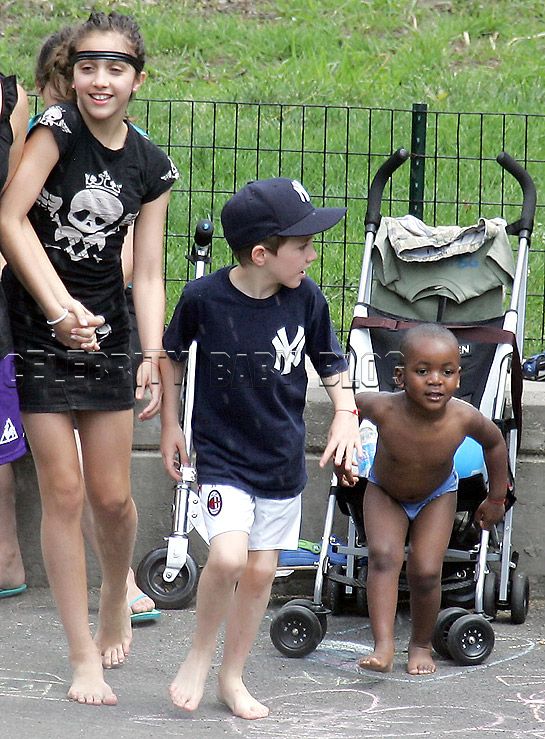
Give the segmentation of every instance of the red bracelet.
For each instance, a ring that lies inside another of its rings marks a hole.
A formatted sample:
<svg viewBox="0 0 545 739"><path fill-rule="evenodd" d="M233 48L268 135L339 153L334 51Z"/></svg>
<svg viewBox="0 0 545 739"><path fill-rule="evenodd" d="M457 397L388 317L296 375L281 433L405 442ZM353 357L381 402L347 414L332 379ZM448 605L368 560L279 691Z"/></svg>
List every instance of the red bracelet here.
<svg viewBox="0 0 545 739"><path fill-rule="evenodd" d="M346 409L338 409L334 411L336 412L334 413L341 412L347 412L356 416L360 415L358 409L352 409L354 410Z"/></svg>
<svg viewBox="0 0 545 739"><path fill-rule="evenodd" d="M487 495L487 500L492 503L499 505L505 506L507 501L507 499L505 498L500 501L489 497Z"/></svg>

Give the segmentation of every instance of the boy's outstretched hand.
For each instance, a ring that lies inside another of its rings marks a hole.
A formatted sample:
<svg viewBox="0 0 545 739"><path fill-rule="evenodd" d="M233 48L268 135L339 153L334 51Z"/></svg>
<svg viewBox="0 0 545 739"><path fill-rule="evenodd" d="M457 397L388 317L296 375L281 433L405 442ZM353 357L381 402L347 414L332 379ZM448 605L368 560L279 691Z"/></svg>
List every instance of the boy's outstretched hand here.
<svg viewBox="0 0 545 739"><path fill-rule="evenodd" d="M500 522L503 518L505 514L505 506L503 501L497 501L487 497L482 502L477 509L475 515L475 521L479 524L482 529L490 530L492 526Z"/></svg>
<svg viewBox="0 0 545 739"><path fill-rule="evenodd" d="M319 463L322 468L333 458L335 474L345 485L354 486L358 479L353 470L353 461L354 451L361 456L363 452L359 430L359 421L358 416L349 412L336 411L328 433L328 442Z"/></svg>

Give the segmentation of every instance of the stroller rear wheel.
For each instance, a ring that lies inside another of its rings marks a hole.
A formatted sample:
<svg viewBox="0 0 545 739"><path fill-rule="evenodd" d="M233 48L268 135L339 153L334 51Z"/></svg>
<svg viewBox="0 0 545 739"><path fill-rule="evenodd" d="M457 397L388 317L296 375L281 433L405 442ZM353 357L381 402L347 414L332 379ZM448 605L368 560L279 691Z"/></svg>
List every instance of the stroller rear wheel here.
<svg viewBox="0 0 545 739"><path fill-rule="evenodd" d="M357 569L357 580L360 584L359 587L355 588L355 596L357 611L359 615L367 617L369 616L366 584L367 578L367 565L363 565Z"/></svg>
<svg viewBox="0 0 545 739"><path fill-rule="evenodd" d="M462 617L468 615L468 611L460 607L451 607L441 611L438 615L432 638L432 645L435 651L441 656L447 658L451 656L447 641L450 630L454 623Z"/></svg>
<svg viewBox="0 0 545 739"><path fill-rule="evenodd" d="M303 657L315 650L323 638L323 633L319 618L310 608L300 605L293 605L287 604L273 617L270 627L270 637L273 644L281 653L288 657Z"/></svg>
<svg viewBox="0 0 545 739"><path fill-rule="evenodd" d="M459 664L466 665L473 665L482 663L492 652L495 640L494 631L490 623L484 617L477 615L469 614L459 618L450 628L447 639L447 645L452 659Z"/></svg>
<svg viewBox="0 0 545 739"><path fill-rule="evenodd" d="M342 603L344 592L344 585L340 582L334 579L335 575L344 575L343 565L337 564L331 567L328 571L325 591L326 601L333 615L338 615L341 613Z"/></svg>
<svg viewBox="0 0 545 739"><path fill-rule="evenodd" d="M497 583L497 576L494 571L490 571L485 574L483 589L483 605L484 613L493 620L496 618L498 609L497 602L497 596L498 592Z"/></svg>
<svg viewBox="0 0 545 739"><path fill-rule="evenodd" d="M163 579L163 573L165 569L167 558L167 547L152 550L144 557L137 568L136 581L139 587L154 600L157 606L164 609L180 609L186 607L191 601L196 593L198 578L198 571L197 564L191 556L187 555L185 564L172 582L168 582Z"/></svg>
<svg viewBox="0 0 545 739"><path fill-rule="evenodd" d="M510 595L511 617L511 622L515 624L521 624L525 622L529 606L529 579L527 575L518 572L515 570L511 572L510 583Z"/></svg>

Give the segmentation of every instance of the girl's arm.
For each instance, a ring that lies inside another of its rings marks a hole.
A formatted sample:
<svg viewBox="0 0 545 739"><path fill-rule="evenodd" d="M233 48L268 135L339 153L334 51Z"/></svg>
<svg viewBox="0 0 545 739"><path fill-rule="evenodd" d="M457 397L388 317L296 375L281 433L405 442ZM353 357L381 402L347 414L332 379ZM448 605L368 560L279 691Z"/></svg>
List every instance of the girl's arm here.
<svg viewBox="0 0 545 739"><path fill-rule="evenodd" d="M22 155L25 141L29 114L28 99L25 90L19 85L17 85L18 99L10 118L10 123L13 134L13 142L10 148L9 156L8 175L3 189L5 189L12 178L15 172Z"/></svg>
<svg viewBox="0 0 545 739"><path fill-rule="evenodd" d="M132 284L133 268L133 248L134 226L132 223L128 229L122 246L121 255L121 259L124 283L125 288Z"/></svg>
<svg viewBox="0 0 545 739"><path fill-rule="evenodd" d="M133 297L139 336L143 354L143 361L138 372L138 385L135 398L142 400L147 387L151 394L151 401L139 415L141 421L151 417L159 410L162 390L158 364L163 353L162 344L165 316L165 296L163 280L163 235L167 208L171 191L167 191L153 201L143 204L136 220L134 231L133 264Z"/></svg>
<svg viewBox="0 0 545 739"><path fill-rule="evenodd" d="M68 308L69 313L63 321L55 325L55 332L58 339L68 346L75 346L70 331L78 326L100 326L104 319L88 313L80 303L72 298L54 269L28 219L27 214L37 198L49 174L58 161L59 155L52 133L45 129L38 129L25 144L21 161L0 200L0 238L3 254L19 280L35 299L47 320L57 320Z"/></svg>

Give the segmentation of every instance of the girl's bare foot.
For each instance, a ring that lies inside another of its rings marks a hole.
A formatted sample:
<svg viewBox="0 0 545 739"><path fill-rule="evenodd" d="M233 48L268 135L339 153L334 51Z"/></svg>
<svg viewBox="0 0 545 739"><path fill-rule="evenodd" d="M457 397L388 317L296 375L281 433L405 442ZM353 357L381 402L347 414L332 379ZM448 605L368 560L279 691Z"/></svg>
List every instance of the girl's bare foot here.
<svg viewBox="0 0 545 739"><path fill-rule="evenodd" d="M99 625L95 638L95 642L102 656L102 666L107 669L121 665L129 653L132 635L130 615L127 609L126 593L119 595L114 599L107 596L105 592L101 591L99 611Z"/></svg>
<svg viewBox="0 0 545 739"><path fill-rule="evenodd" d="M70 699L81 704L96 705L117 705L117 697L108 684L104 681L101 657L97 649L91 653L71 660L73 667L73 682L66 696Z"/></svg>
<svg viewBox="0 0 545 739"><path fill-rule="evenodd" d="M169 692L174 705L187 711L194 711L199 705L203 695L205 682L210 668L211 658L201 656L201 653L190 653L187 658L181 665L176 676L170 686Z"/></svg>
<svg viewBox="0 0 545 739"><path fill-rule="evenodd" d="M245 719L252 720L266 718L269 714L269 708L258 701L249 693L241 678L231 680L223 677L220 672L219 679L219 685L218 696L221 701L226 704L235 716Z"/></svg>
<svg viewBox="0 0 545 739"><path fill-rule="evenodd" d="M431 647L422 647L409 644L408 655L407 672L412 675L421 675L432 674L436 672L436 666L431 655Z"/></svg>
<svg viewBox="0 0 545 739"><path fill-rule="evenodd" d="M393 644L386 644L382 646L377 644L374 651L370 654L361 658L358 662L359 667L373 671L387 673L392 671L395 649Z"/></svg>

